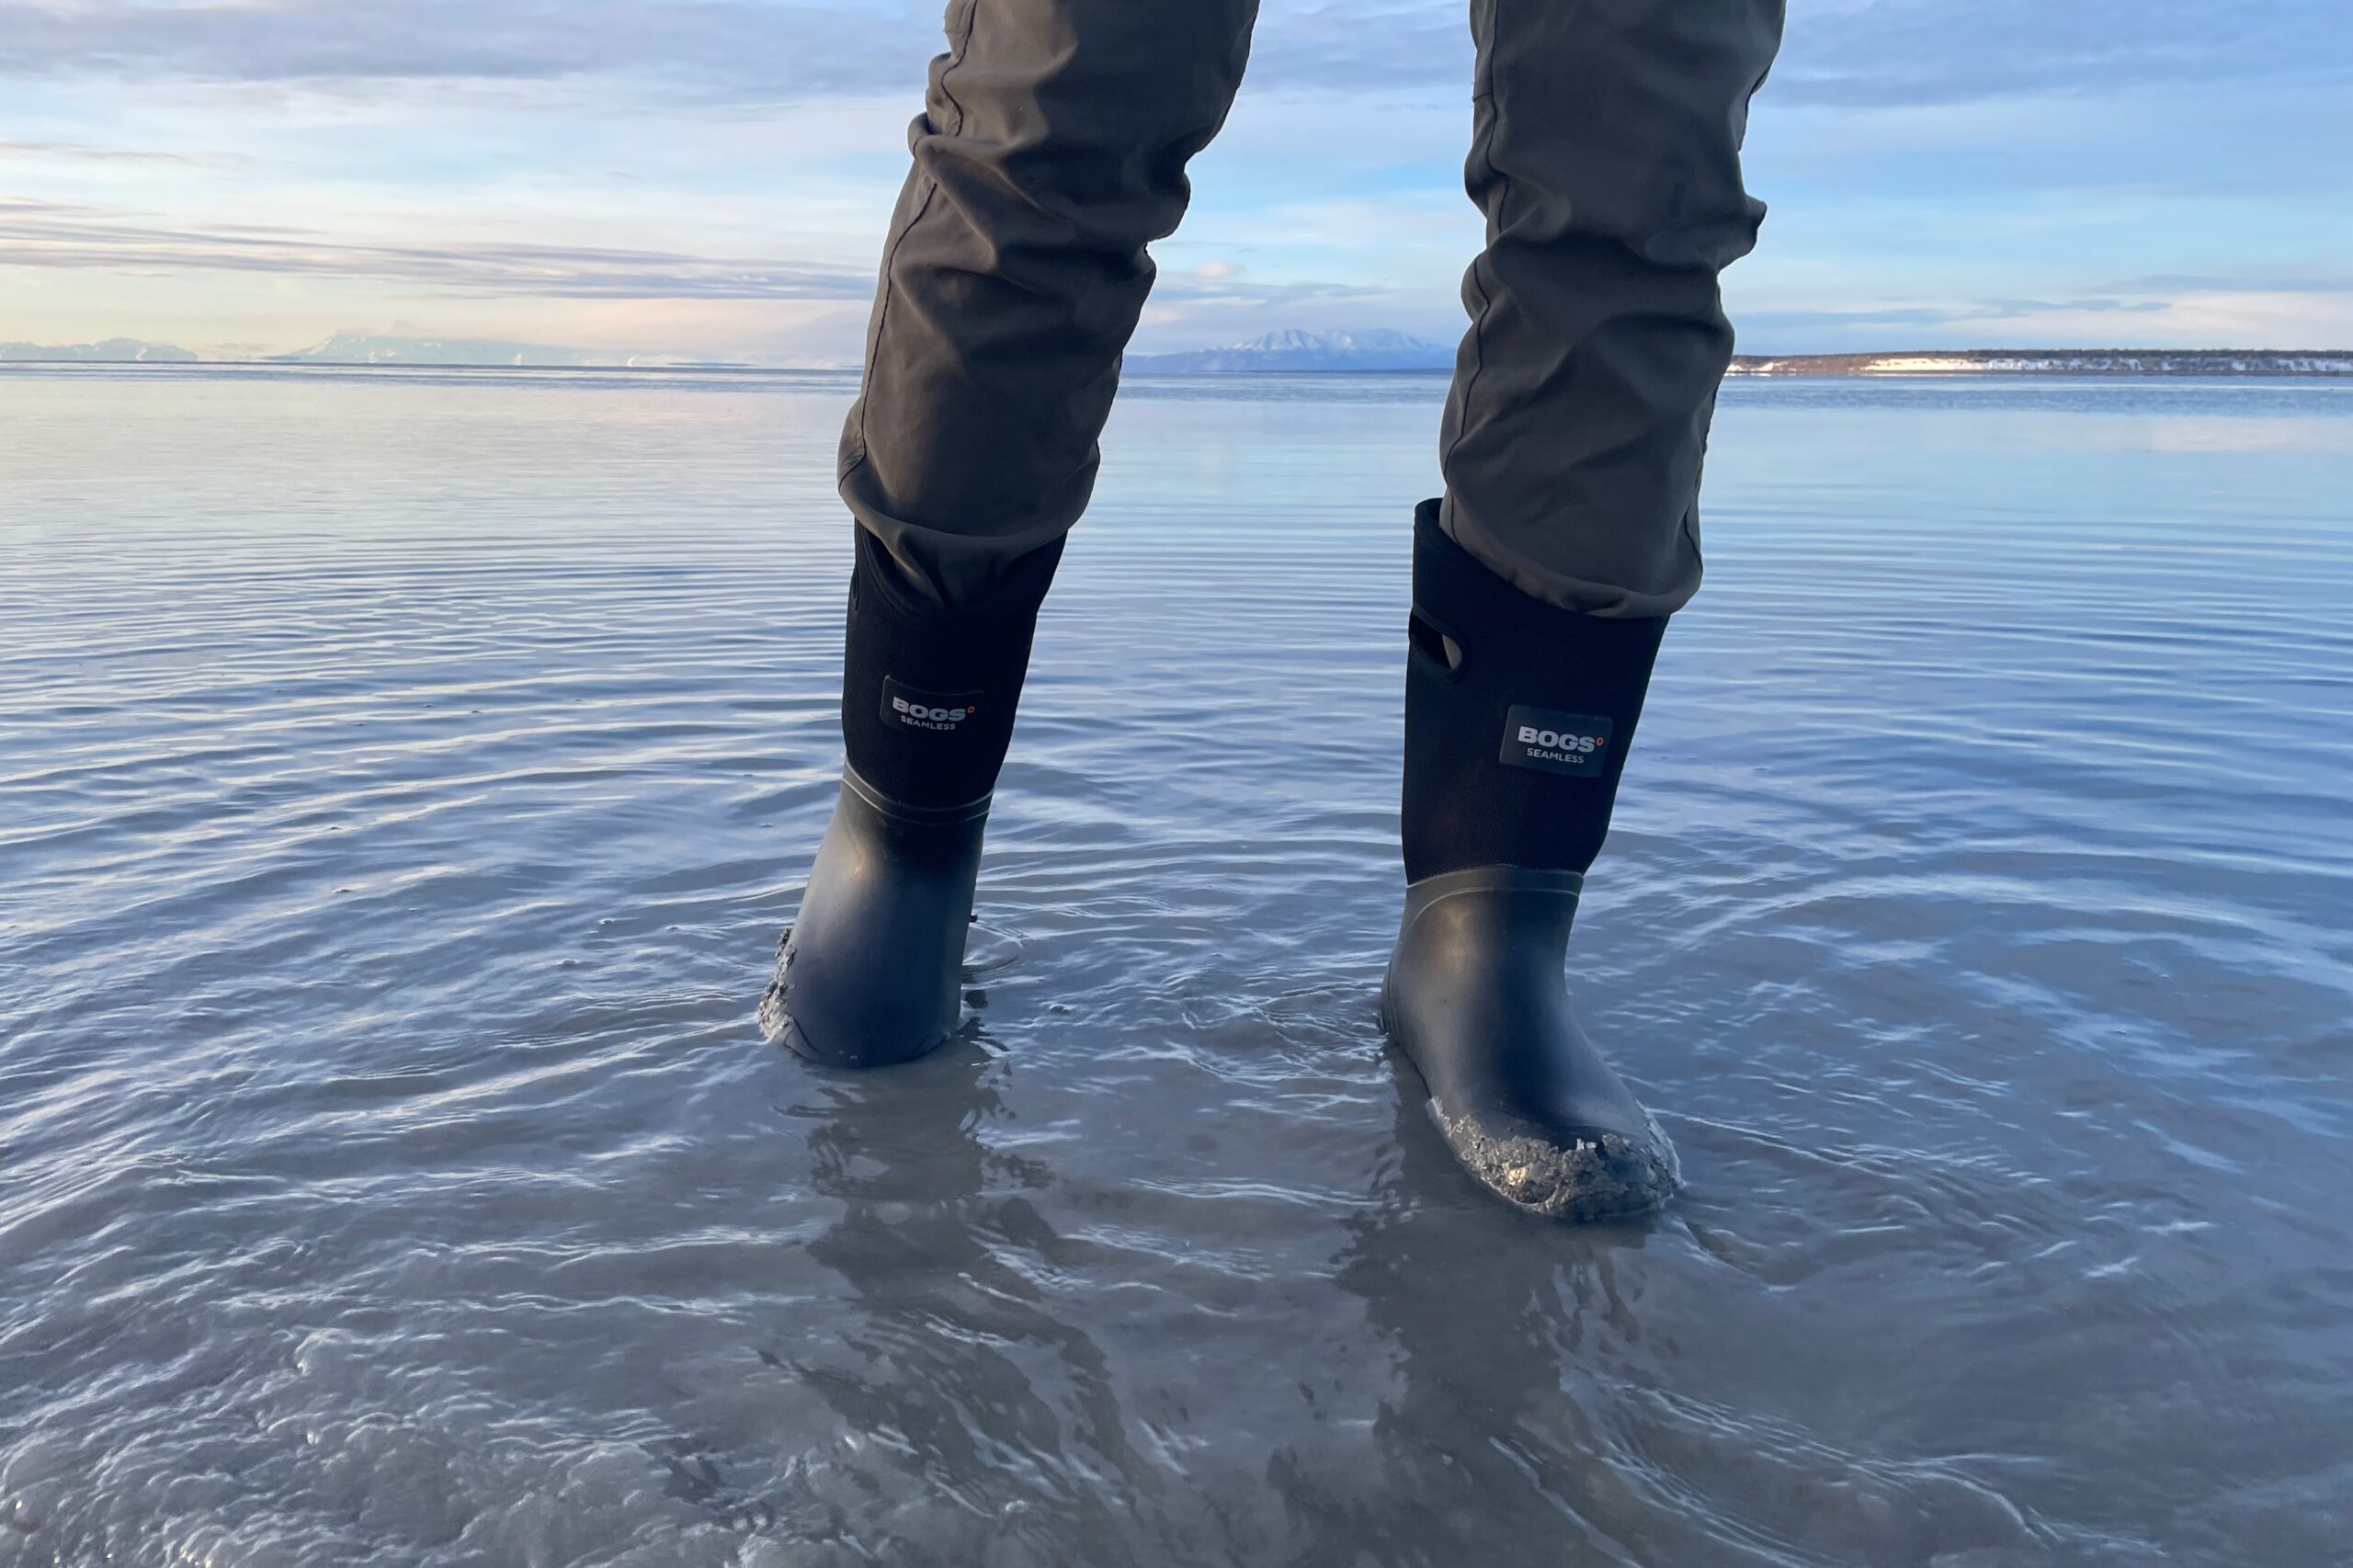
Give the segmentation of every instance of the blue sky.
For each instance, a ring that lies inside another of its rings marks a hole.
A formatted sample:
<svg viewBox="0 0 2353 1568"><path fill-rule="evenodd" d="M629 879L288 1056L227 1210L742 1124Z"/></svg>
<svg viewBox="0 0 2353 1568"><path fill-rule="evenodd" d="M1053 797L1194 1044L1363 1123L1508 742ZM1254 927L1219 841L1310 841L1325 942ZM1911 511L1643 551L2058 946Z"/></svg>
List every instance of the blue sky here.
<svg viewBox="0 0 2353 1568"><path fill-rule="evenodd" d="M125 335L225 353L290 349L338 331L392 332L788 362L854 363L883 224L905 165L904 130L940 35L938 5L876 0L0 0L0 338L60 343ZM1772 207L1760 250L1725 280L1745 348L1770 353L1939 346L2353 347L2353 8L2325 0L1791 0L1789 47L1752 119L1748 178ZM1201 347L1278 328L1393 327L1448 341L1461 331L1458 281L1480 227L1460 187L1470 62L1461 0L1268 0L1245 93L1222 140L1196 162L1194 211L1159 254L1164 276L1137 347Z"/></svg>

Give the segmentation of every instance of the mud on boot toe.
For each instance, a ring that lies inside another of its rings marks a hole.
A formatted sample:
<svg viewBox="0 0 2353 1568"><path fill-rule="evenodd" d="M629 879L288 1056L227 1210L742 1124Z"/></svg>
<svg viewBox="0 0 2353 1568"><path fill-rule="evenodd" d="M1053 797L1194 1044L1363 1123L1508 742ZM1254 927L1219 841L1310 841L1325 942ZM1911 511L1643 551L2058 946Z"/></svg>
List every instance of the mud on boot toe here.
<svg viewBox="0 0 2353 1568"><path fill-rule="evenodd" d="M1434 1101L1433 1117L1460 1164L1487 1187L1517 1206L1544 1217L1585 1221L1638 1218L1662 1208L1678 1187L1681 1178L1672 1147L1654 1121L1643 1137L1592 1130L1563 1132L1493 1130L1471 1113L1450 1119Z"/></svg>
<svg viewBox="0 0 2353 1568"><path fill-rule="evenodd" d="M1654 1120L1588 1041L1574 1017L1563 974L1568 939L1582 879L1577 873L1490 866L1433 877L1413 885L1383 989L1381 1019L1386 1031L1420 1074L1430 1096L1431 1113L1459 1162L1484 1186L1525 1210L1567 1221L1636 1219L1663 1206L1680 1183L1673 1149Z"/></svg>

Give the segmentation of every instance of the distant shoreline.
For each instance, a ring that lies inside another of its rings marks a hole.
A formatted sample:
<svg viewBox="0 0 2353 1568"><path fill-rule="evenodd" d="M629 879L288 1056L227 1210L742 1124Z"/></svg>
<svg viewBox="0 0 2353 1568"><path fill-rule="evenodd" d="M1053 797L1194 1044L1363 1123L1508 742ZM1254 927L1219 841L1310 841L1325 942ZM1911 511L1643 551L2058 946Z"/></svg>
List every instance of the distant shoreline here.
<svg viewBox="0 0 2353 1568"><path fill-rule="evenodd" d="M1974 349L1816 355L1737 355L1727 371L1728 378L1916 378L2050 376L2195 379L2328 378L2353 376L2353 350ZM206 359L181 358L43 357L0 353L0 371L17 369L184 370L522 370L548 374L657 375L685 373L756 376L785 374L857 377L857 369L838 366L760 366L722 362L540 364L459 359ZM1202 381L1290 377L1449 375L1451 366L1252 364L1225 359L1213 366L1159 366L1151 361L1158 356L1138 356L1126 366L1128 375Z"/></svg>
<svg viewBox="0 0 2353 1568"><path fill-rule="evenodd" d="M1923 350L1865 354L1790 356L1736 355L1728 373L1736 376L1883 376L2037 375L2173 377L2329 377L2353 375L2353 350L1979 349L1975 350Z"/></svg>

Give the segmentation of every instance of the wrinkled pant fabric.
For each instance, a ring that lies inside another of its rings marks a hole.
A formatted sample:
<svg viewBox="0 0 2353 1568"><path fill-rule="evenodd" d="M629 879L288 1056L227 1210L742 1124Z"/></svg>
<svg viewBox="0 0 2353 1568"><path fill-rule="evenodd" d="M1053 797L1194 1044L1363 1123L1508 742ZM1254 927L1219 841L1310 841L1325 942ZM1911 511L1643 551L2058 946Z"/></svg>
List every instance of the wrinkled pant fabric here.
<svg viewBox="0 0 2353 1568"><path fill-rule="evenodd" d="M1470 316L1440 429L1444 532L1479 562L1537 599L1604 617L1658 618L1688 602L1701 576L1696 497L1716 388L1733 350L1717 274L1753 247L1764 209L1744 190L1739 157L1749 106L1780 40L1783 0L1472 0L1476 62L1467 188L1486 217L1486 244L1463 282ZM1148 244L1174 233L1190 198L1186 165L1218 132L1243 77L1257 0L951 0L946 52L932 63L925 110L910 131L914 163L887 238L861 389L840 452L842 496L921 593L951 608L983 603L1077 521L1091 493L1122 354L1154 278Z"/></svg>

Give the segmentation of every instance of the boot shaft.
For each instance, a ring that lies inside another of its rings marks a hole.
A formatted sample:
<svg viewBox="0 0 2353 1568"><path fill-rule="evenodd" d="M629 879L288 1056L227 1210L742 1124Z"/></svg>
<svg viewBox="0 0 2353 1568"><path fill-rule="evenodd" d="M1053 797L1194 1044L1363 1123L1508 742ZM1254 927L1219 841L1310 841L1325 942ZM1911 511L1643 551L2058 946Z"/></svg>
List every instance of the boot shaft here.
<svg viewBox="0 0 2353 1568"><path fill-rule="evenodd" d="M1416 511L1407 682L1402 829L1408 881L1487 865L1584 872L1600 849L1665 627L1665 619L1605 619L1560 608L1529 597L1498 576L1443 533L1435 500Z"/></svg>
<svg viewBox="0 0 2353 1568"><path fill-rule="evenodd" d="M904 805L924 808L955 807L986 800L1007 751L1040 608L1062 552L1060 541L1015 563L1003 586L987 602L951 609L939 606L902 570L871 533L858 527L845 641L842 727L850 766L879 795Z"/></svg>

